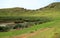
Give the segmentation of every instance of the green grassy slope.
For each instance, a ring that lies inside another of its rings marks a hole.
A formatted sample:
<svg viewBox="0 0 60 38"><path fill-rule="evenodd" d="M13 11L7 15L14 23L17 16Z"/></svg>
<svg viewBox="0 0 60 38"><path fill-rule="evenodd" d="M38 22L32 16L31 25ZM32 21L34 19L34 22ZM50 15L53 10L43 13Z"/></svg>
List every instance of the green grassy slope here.
<svg viewBox="0 0 60 38"><path fill-rule="evenodd" d="M13 18L15 19L17 16L17 18L22 17L38 17L47 16L45 17L49 16L47 17L53 17L54 18L58 16L59 17L60 12L59 8L60 10L60 3L58 2L54 3L53 3L43 8L35 10L29 10L22 8L17 7L13 8L0 9L0 19L5 17L6 18L14 19ZM58 15L57 13L58 11Z"/></svg>
<svg viewBox="0 0 60 38"><path fill-rule="evenodd" d="M60 8L60 3L58 2L55 3L53 3L46 7L45 8L46 10L42 9L44 10L44 12L51 14L48 16L52 16L55 20L51 22L54 22L49 24L47 23L48 26L51 26L48 28L54 28L43 32L38 32L40 33L30 37L28 38L60 38L60 10L59 12ZM53 4L53 8L49 8L51 9L48 8L52 6ZM46 11L47 9L49 11ZM44 26L46 25L45 23Z"/></svg>
<svg viewBox="0 0 60 38"><path fill-rule="evenodd" d="M25 12L23 11L20 12L19 10L18 12L18 9L21 10L19 8L17 9L16 8L11 11L10 10L12 9L6 9L8 10L4 9L4 11L2 8L2 12L0 9L0 17L18 17L22 16L25 17L23 16L28 17L26 16L33 17L43 17L41 16L51 17L55 20L51 22L49 22L35 26L31 27L32 28L28 28L21 30L14 31L6 32L0 32L0 38L4 38L8 38L15 35L19 35L25 33L27 33L28 31L28 33L32 31L35 31L35 29L46 28L46 27L51 28L49 27L55 28L53 30L51 29L38 34L34 36L28 38L52 38L56 37L53 35L56 33L60 34L60 2L56 2L58 3L53 3L48 6L41 9L40 9L33 11L35 10L30 11L32 10L26 11L25 9ZM13 12L15 11L17 11L17 12ZM6 11L9 10L8 12ZM46 33L49 32L48 34ZM23 12L23 13L22 14L22 12ZM45 36L46 34L46 37ZM58 36L59 38L59 35ZM4 36L5 37L3 37L3 36ZM14 11L13 11L13 10L14 10Z"/></svg>
<svg viewBox="0 0 60 38"><path fill-rule="evenodd" d="M44 24L43 23L44 26L47 25L49 26L47 27L51 29L41 32L40 32L37 34L33 36L29 37L30 38L60 38L60 20L58 21L53 21L53 22L49 24L50 23Z"/></svg>

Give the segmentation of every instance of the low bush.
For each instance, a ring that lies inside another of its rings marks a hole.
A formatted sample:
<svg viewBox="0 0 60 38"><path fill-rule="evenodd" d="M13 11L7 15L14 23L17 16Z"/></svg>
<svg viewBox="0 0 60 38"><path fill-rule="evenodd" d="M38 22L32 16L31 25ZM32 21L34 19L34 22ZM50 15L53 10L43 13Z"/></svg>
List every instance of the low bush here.
<svg viewBox="0 0 60 38"><path fill-rule="evenodd" d="M17 24L12 28L15 29L21 28L24 27L20 24Z"/></svg>
<svg viewBox="0 0 60 38"><path fill-rule="evenodd" d="M0 26L0 32L6 32L10 30L10 28L6 26Z"/></svg>
<svg viewBox="0 0 60 38"><path fill-rule="evenodd" d="M35 25L40 24L51 21L51 19L47 17L29 17L31 18L27 17L25 18L20 18L20 20L18 19L14 19L17 20L13 22L16 24L12 25L0 26L0 31L8 31L12 29L16 29L27 28ZM5 21L5 18L4 19ZM7 21L7 18L6 19Z"/></svg>

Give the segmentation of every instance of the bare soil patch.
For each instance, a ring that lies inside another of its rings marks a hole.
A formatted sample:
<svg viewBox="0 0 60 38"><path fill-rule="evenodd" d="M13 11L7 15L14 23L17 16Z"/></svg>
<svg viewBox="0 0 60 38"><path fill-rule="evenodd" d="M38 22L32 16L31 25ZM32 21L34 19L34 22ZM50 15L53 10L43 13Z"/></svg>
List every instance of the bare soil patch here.
<svg viewBox="0 0 60 38"><path fill-rule="evenodd" d="M11 37L13 38L27 38L31 36L33 36L41 32L43 32L50 29L51 28L45 28L41 29L32 33L24 34L16 36Z"/></svg>

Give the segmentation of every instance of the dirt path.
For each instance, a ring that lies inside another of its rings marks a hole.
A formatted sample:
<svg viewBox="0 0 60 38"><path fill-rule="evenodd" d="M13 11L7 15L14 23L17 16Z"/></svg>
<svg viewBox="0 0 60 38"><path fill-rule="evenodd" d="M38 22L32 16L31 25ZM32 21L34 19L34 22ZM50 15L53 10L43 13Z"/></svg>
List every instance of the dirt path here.
<svg viewBox="0 0 60 38"><path fill-rule="evenodd" d="M52 28L43 28L45 29L41 29L37 31L36 31L33 33L23 34L19 36L14 36L11 38L27 38L31 36L33 36L39 33L39 32L43 32L48 30Z"/></svg>

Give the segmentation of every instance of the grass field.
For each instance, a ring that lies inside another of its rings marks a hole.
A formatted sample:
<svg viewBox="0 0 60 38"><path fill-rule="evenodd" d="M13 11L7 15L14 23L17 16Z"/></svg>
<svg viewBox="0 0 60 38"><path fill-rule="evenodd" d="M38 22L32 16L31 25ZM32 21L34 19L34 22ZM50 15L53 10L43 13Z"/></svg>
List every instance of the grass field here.
<svg viewBox="0 0 60 38"><path fill-rule="evenodd" d="M54 28L40 33L34 36L28 38L45 38L43 37L48 38L52 38L50 37L54 36L54 33L59 33L60 35L59 31L60 33L60 20L56 20L56 21L49 22L42 24L33 26L29 28L26 28L22 30L11 31L7 32L0 32L0 38L9 38L13 36L20 35L26 33L30 33L31 31L35 31L40 29L43 28Z"/></svg>
<svg viewBox="0 0 60 38"><path fill-rule="evenodd" d="M40 32L37 34L33 36L29 37L30 38L60 38L60 22L58 21L53 22L55 23L51 23L47 25L51 26L47 28L52 28L46 31ZM45 23L45 25L46 25L46 24ZM57 34L56 35L56 33L57 33Z"/></svg>
<svg viewBox="0 0 60 38"><path fill-rule="evenodd" d="M35 26L29 27L29 28L26 28L22 30L13 30L13 31L9 31L9 32L0 32L0 38L9 38L13 36L21 35L21 34L30 33L32 30L33 32L38 31L39 29L43 29L43 28L51 28L51 29L42 32L37 33L36 35L33 36L31 36L27 38L60 38L60 11L59 11L60 9L59 9L60 7L59 6L60 4L57 4L56 7L54 9L53 8L51 9L49 7L48 8L42 10L42 11L39 10L35 12L34 10L34 13L32 13L28 11L29 13L21 13L20 14L16 12L12 14L12 13L6 13L4 14L4 13L2 13L0 14L0 17L11 17L12 18L12 15L14 18L19 16L19 17L22 16L23 18L24 16L27 17L28 16L28 17L49 17L50 18L51 17L51 19L54 19L51 22L43 23L43 24L34 25ZM58 7L57 6L58 5ZM3 12L3 11L2 12ZM7 14L7 15L6 15Z"/></svg>

